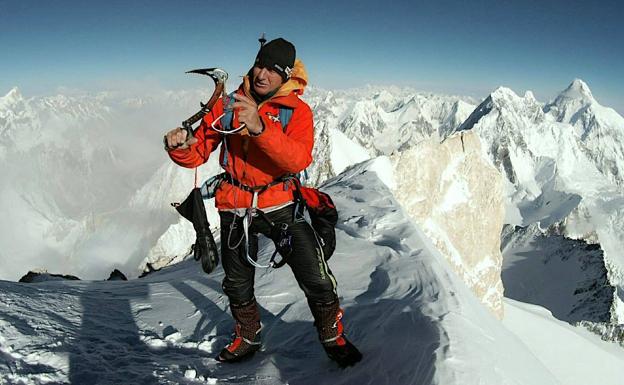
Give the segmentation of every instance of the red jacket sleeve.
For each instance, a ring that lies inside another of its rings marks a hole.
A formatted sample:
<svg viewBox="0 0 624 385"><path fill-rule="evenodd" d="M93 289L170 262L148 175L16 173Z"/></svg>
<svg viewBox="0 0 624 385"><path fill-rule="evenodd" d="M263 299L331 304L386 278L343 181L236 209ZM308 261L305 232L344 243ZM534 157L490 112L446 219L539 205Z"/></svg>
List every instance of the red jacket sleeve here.
<svg viewBox="0 0 624 385"><path fill-rule="evenodd" d="M265 129L259 136L252 137L255 143L273 162L278 167L287 172L297 173L305 169L312 161L312 152L314 141L313 114L311 110L307 104L301 101L298 106L294 110L286 133L284 133L280 125L276 122L274 122L266 116L261 116Z"/></svg>
<svg viewBox="0 0 624 385"><path fill-rule="evenodd" d="M201 123L195 132L195 136L198 141L187 149L180 149L172 150L168 152L169 157L178 165L189 168L194 168L206 162L211 154L218 146L223 136L210 128L210 124L213 122L214 118L219 116L221 112L216 109L222 109L222 104L220 100L215 105L217 108L209 113L203 118Z"/></svg>

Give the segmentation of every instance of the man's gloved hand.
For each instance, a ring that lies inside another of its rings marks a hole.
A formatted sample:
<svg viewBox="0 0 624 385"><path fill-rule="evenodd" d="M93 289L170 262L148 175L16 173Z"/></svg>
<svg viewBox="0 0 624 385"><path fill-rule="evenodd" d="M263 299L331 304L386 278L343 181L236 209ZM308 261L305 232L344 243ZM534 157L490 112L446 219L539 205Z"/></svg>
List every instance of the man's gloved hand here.
<svg viewBox="0 0 624 385"><path fill-rule="evenodd" d="M194 247L194 256L196 260L200 260L203 271L208 274L212 272L217 266L219 262L219 255L217 249L217 247L211 232L208 229L207 233L203 234L198 233Z"/></svg>
<svg viewBox="0 0 624 385"><path fill-rule="evenodd" d="M188 132L184 129L179 127L170 131L165 135L163 140L165 148L165 150L170 151L177 149L186 149L190 147L190 145L197 143L197 139L192 136L188 139Z"/></svg>

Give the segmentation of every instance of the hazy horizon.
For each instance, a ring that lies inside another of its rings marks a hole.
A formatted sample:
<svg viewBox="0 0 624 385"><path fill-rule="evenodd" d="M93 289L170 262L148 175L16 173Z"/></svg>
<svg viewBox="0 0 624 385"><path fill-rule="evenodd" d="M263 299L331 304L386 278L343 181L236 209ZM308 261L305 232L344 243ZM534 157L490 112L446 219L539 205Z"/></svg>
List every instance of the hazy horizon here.
<svg viewBox="0 0 624 385"><path fill-rule="evenodd" d="M587 82L598 102L624 113L624 76L620 68L624 58L624 50L617 49L624 37L620 24L624 5L612 0L593 3L578 1L505 2L488 1L462 2L457 0L427 1L400 1L388 4L370 1L331 2L322 0L306 6L279 0L242 4L195 1L168 2L160 0L126 2L115 0L99 3L72 1L45 2L0 0L0 43L3 48L3 58L0 62L0 94L4 95L15 85L27 96L50 95L62 89L96 90L134 87L149 91L150 87L169 89L186 89L200 87L197 79L183 73L188 69L214 66L225 68L234 80L249 69L258 49L257 37L264 31L269 40L281 36L293 42L309 73L310 84L325 89L357 88L367 84L406 86L427 92L471 96L480 99L499 86L509 87L520 95L530 89L541 102L548 102L577 77Z"/></svg>

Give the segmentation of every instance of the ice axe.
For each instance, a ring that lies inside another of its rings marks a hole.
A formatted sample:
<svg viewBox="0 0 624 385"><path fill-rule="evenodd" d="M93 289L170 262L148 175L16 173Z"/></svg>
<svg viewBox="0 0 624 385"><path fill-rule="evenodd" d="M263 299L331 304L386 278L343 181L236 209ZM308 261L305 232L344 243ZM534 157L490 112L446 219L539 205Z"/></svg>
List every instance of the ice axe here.
<svg viewBox="0 0 624 385"><path fill-rule="evenodd" d="M194 136L194 132L192 126L203 118L213 107L221 95L225 96L225 83L228 78L227 72L219 68L206 68L202 69L196 69L185 72L209 76L215 83L215 88L213 93L208 102L204 103L200 102L201 109L195 114L186 120L182 122L182 128L187 131L187 138L189 139Z"/></svg>

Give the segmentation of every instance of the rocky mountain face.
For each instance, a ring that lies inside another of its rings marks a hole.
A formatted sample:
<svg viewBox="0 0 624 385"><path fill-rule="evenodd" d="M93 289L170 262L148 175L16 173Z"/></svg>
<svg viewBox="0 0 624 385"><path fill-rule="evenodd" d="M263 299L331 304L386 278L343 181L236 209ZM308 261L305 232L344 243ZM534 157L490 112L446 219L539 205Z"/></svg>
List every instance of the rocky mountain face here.
<svg viewBox="0 0 624 385"><path fill-rule="evenodd" d="M474 106L468 98L418 93L408 89L379 89L369 88L346 92L326 92L315 90L305 96L314 110L316 129L330 127L341 132L331 134L334 138L340 134L366 149L371 157L392 154L393 192L411 217L422 228L456 272L481 301L498 317L502 317L503 289L501 279L502 256L500 252L500 232L504 216L502 176L490 165L481 151L479 138L475 135L456 135L440 144L440 139L452 132L468 117ZM342 147L330 149L333 153L354 152L353 145L338 144ZM482 179L490 181L488 185L481 184Z"/></svg>
<svg viewBox="0 0 624 385"><path fill-rule="evenodd" d="M518 259L541 258L549 265L554 260L564 260L566 268L582 273L567 290L564 298L576 297L573 305L553 305L562 318L569 321L600 320L615 324L624 322L622 306L624 275L624 259L621 254L624 238L621 234L624 197L621 178L623 167L624 119L613 110L602 106L594 99L588 86L577 78L551 102L542 106L529 92L522 97L505 88L499 88L486 98L456 131L475 131L483 141L485 150L492 163L506 178L506 223L518 226L506 231L505 258ZM526 271L522 274L503 274L504 285L523 301L537 300L536 285L514 282L527 274L535 278L542 276L543 265L529 262L524 265L535 267L535 272ZM532 238L530 254L525 250L527 237ZM552 255L547 258L542 254L546 250ZM548 279L563 280L559 276ZM522 245L520 250L513 245ZM605 312L605 303L610 311Z"/></svg>
<svg viewBox="0 0 624 385"><path fill-rule="evenodd" d="M499 234L503 224L505 207L503 200L503 179L498 170L491 165L483 154L478 136L473 132L462 133L448 137L442 144L434 137L424 140L394 157L394 167L397 184L394 194L407 212L419 225L456 272L481 301L500 319L503 315L503 285L501 279L502 259Z"/></svg>
<svg viewBox="0 0 624 385"><path fill-rule="evenodd" d="M540 229L537 222L526 227L506 225L502 237L502 250L505 255L502 278L505 283L505 296L522 302L536 304L550 310L555 317L570 323L585 321L597 323L605 323L610 321L610 311L613 300L614 288L609 282L604 260L604 253L599 244L589 244L582 240L571 239L557 232L557 228L552 228L547 231Z"/></svg>

